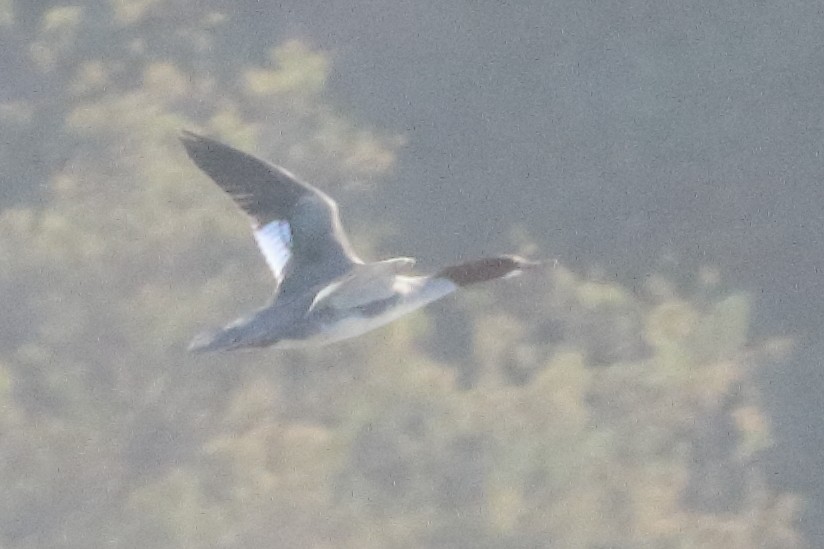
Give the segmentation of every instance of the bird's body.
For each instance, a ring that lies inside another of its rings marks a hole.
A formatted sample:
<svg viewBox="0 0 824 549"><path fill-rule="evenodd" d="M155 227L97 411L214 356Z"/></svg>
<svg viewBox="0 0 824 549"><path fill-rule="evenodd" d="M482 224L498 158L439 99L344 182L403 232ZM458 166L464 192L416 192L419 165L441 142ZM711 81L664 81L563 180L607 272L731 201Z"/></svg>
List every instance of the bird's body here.
<svg viewBox="0 0 824 549"><path fill-rule="evenodd" d="M299 180L285 170L211 139L185 132L182 140L191 159L234 199L252 219L253 234L277 283L275 297L269 305L214 332L201 334L193 340L189 350L200 352L250 347L294 348L332 343L357 336L382 326L470 284L517 274L538 264L515 256L502 256L473 261L446 268L433 276L412 275L413 258L397 258L365 264L353 251L340 224L336 203L322 192Z"/></svg>

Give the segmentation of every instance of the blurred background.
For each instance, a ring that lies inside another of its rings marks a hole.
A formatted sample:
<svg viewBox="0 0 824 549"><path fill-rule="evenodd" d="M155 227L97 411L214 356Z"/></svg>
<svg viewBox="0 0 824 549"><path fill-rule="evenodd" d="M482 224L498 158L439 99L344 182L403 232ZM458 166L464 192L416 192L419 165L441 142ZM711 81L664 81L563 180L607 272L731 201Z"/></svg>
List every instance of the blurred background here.
<svg viewBox="0 0 824 549"><path fill-rule="evenodd" d="M652 1L390 2L159 0L0 0L0 460L0 544L2 548L466 547L681 548L824 547L822 315L824 67L824 13L815 2ZM181 128L196 129L283 165L337 197L355 247L369 259L412 254L423 268L512 251L559 260L551 272L468 291L355 341L317 350L188 356L188 339L267 301L273 288L242 214L187 158L176 137Z"/></svg>

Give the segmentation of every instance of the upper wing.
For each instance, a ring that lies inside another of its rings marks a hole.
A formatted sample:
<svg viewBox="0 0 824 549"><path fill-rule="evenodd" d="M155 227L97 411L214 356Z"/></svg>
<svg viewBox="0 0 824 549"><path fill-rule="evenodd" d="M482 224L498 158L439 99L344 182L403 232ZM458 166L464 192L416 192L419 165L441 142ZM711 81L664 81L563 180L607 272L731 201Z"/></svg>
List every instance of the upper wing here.
<svg viewBox="0 0 824 549"><path fill-rule="evenodd" d="M284 169L211 139L186 131L180 138L191 160L232 197L236 204L250 216L256 240L270 268L281 287L281 293L298 292L338 277L349 271L353 265L363 263L352 250L340 222L336 203L321 191L301 181Z"/></svg>

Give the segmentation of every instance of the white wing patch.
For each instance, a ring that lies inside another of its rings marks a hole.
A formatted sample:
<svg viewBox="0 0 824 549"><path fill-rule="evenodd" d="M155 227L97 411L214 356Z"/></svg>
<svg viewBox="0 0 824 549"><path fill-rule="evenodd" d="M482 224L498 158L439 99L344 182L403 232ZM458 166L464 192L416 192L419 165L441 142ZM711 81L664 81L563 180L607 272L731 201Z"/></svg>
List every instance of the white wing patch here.
<svg viewBox="0 0 824 549"><path fill-rule="evenodd" d="M256 241L270 269L274 274L278 281L283 280L283 273L286 266L291 257L292 235L290 226L288 222L284 220L275 220L261 227L253 232Z"/></svg>

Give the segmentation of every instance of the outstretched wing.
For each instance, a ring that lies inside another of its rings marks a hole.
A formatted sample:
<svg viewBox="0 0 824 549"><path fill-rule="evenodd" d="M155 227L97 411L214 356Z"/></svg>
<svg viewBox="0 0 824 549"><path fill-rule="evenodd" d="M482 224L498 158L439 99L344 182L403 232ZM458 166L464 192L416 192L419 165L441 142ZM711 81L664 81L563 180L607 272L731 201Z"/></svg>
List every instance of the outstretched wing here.
<svg viewBox="0 0 824 549"><path fill-rule="evenodd" d="M362 262L354 253L341 226L336 203L321 191L299 180L286 170L214 140L185 131L181 139L191 160L222 188L251 219L255 239L280 288L280 293L298 293L341 276Z"/></svg>

